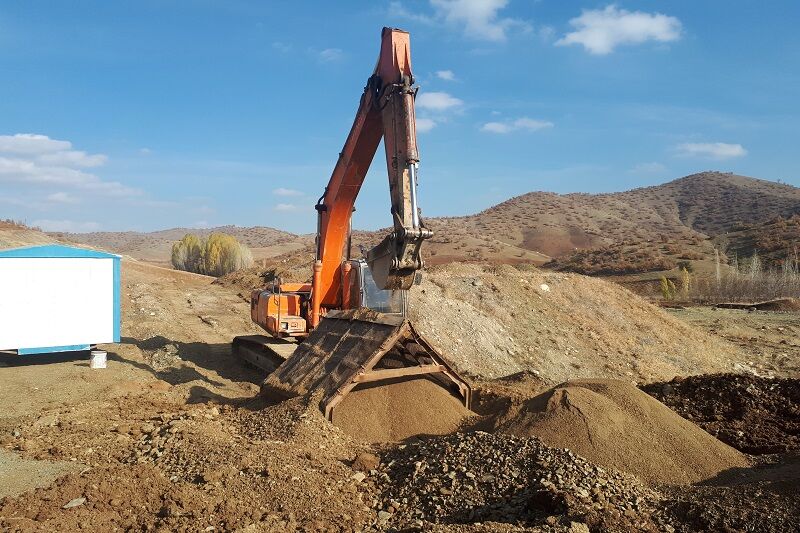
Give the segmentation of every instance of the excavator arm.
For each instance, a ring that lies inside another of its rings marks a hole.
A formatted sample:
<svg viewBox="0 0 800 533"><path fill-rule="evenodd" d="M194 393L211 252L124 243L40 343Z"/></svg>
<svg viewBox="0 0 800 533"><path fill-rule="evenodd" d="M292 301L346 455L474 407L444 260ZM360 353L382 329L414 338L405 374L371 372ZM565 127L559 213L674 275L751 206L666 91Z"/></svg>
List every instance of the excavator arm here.
<svg viewBox="0 0 800 533"><path fill-rule="evenodd" d="M375 70L364 90L354 122L325 191L316 206L318 217L316 256L312 286L311 326L315 328L326 309L342 308L342 264L347 252L354 204L381 139L384 139L390 191L393 231L378 245L365 254L376 285L382 289L409 289L417 272L422 266L420 248L423 241L432 236L432 232L424 227L420 219L416 190L416 176L419 160L417 148L414 103L415 92L411 67L409 34L401 30L383 28L381 50Z"/></svg>

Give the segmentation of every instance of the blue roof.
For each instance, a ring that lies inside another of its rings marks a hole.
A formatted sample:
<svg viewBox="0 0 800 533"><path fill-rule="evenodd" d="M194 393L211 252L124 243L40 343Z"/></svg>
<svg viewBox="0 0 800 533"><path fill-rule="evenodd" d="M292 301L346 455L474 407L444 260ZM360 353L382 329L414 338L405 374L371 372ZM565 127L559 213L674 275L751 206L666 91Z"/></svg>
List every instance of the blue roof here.
<svg viewBox="0 0 800 533"><path fill-rule="evenodd" d="M82 248L73 247L61 245L43 245L41 246L35 246L0 250L0 258L106 258L119 259L121 256L105 252Z"/></svg>

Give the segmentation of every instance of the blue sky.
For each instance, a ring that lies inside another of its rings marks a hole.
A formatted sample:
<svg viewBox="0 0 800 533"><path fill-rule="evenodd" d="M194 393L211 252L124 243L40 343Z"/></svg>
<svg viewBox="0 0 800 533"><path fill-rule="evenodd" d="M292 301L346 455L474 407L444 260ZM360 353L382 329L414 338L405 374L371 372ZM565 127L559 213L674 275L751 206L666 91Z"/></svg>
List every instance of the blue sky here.
<svg viewBox="0 0 800 533"><path fill-rule="evenodd" d="M55 230L151 230L177 226L267 225L302 233L315 230L313 204L324 188L353 119L360 94L377 58L381 26L396 26L411 31L413 68L419 85L420 202L425 216L468 214L527 191L607 192L660 183L697 171L717 169L800 185L800 60L800 2L692 1L567 2L552 0L439 0L379 2L279 2L144 0L135 2L4 0L0 7L0 214ZM379 151L357 204L356 227L372 229L391 224L385 166Z"/></svg>

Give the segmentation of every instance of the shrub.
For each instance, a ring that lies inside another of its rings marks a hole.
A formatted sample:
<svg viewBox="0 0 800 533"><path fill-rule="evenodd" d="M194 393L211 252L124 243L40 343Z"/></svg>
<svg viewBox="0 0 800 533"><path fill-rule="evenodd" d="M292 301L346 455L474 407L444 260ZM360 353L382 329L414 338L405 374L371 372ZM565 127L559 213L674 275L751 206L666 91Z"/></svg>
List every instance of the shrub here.
<svg viewBox="0 0 800 533"><path fill-rule="evenodd" d="M232 236L220 233L213 233L203 240L191 234L187 234L179 241L173 244L171 258L173 268L213 276L221 276L231 272L252 266L253 260L250 249L240 243Z"/></svg>
<svg viewBox="0 0 800 533"><path fill-rule="evenodd" d="M674 300L676 293L676 288L672 280L662 276L660 280L660 288L662 295L665 300Z"/></svg>
<svg viewBox="0 0 800 533"><path fill-rule="evenodd" d="M190 234L186 234L181 240L173 244L172 248L171 261L174 268L191 272L201 273L202 269L202 252L203 244L197 236Z"/></svg>

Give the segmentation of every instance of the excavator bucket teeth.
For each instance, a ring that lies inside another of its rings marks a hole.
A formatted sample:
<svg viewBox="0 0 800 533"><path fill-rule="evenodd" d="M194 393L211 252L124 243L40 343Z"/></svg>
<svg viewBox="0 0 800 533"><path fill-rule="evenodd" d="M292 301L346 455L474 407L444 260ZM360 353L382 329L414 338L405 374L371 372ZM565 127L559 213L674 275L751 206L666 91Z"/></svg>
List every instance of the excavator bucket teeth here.
<svg viewBox="0 0 800 533"><path fill-rule="evenodd" d="M471 387L457 372L451 363L422 337L409 321L400 316L383 314L363 308L354 310L330 312L286 361L262 383L262 394L275 398L287 398L322 390L321 409L330 421L335 408L347 394L360 385L409 379L425 376L460 398L468 409L471 403Z"/></svg>

